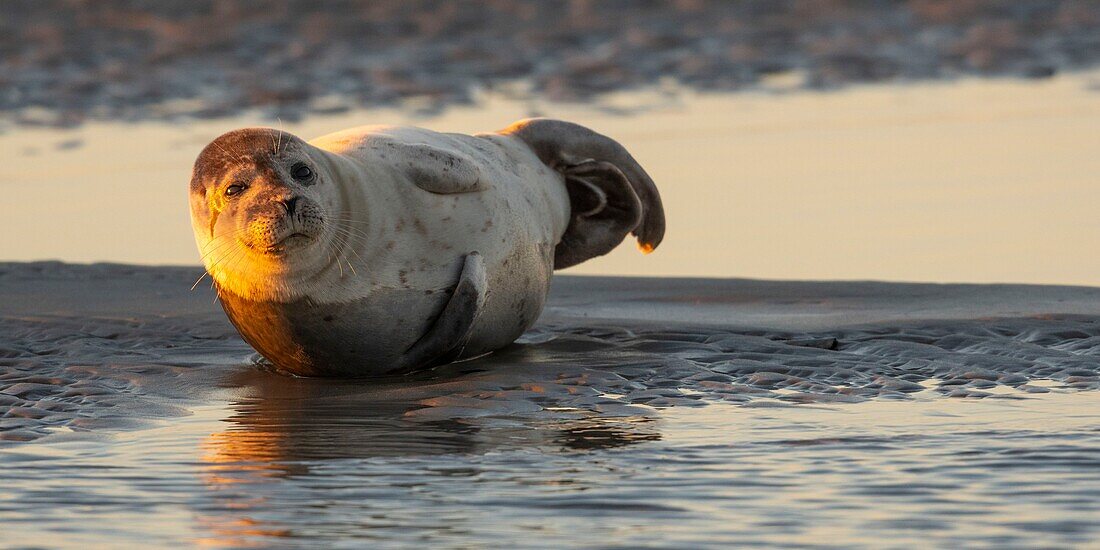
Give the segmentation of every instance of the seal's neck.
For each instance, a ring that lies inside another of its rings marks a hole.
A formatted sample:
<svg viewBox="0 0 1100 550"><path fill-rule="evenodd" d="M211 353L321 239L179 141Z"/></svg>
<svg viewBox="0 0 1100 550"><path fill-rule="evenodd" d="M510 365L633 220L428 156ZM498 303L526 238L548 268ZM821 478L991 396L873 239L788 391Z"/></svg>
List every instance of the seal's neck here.
<svg viewBox="0 0 1100 550"><path fill-rule="evenodd" d="M311 145L311 156L330 180L328 191L335 194L332 208L328 211L326 223L330 225L332 242L323 266L311 274L293 280L290 286L301 291L300 296L327 303L343 301L349 293L357 296L382 282L381 275L394 252L394 246L379 238L379 228L391 227L397 222L401 201L398 188L391 184L392 177L384 173L385 167L336 152L328 151Z"/></svg>
<svg viewBox="0 0 1100 550"><path fill-rule="evenodd" d="M385 243L377 242L374 229L391 226L397 221L402 199L399 189L392 184L393 177L386 174L384 166L374 166L363 160L317 148L314 156L332 179L332 191L338 195L338 206L330 213L332 220L343 235L358 237L349 241L359 254L368 254L372 257L385 256Z"/></svg>

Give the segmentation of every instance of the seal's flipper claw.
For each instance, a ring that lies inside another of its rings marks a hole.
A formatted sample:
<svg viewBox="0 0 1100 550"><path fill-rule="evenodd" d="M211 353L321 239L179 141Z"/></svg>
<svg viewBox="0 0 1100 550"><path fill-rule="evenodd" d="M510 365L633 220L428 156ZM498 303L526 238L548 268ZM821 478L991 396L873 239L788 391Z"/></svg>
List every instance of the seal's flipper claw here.
<svg viewBox="0 0 1100 550"><path fill-rule="evenodd" d="M461 351L484 304L487 290L487 282L485 269L482 257L478 252L471 252L466 256L457 286L438 317L425 334L407 350L402 359L401 366L394 371L409 371L454 359Z"/></svg>

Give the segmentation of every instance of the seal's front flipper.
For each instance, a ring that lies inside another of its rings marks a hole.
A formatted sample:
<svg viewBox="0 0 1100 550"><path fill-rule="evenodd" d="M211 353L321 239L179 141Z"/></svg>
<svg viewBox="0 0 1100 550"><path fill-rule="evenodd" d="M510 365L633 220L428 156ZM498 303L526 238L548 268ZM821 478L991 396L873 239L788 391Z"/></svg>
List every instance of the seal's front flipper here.
<svg viewBox="0 0 1100 550"><path fill-rule="evenodd" d="M460 353L485 302L487 284L483 259L479 253L473 251L467 255L456 287L440 315L424 335L406 351L402 358L401 365L393 371L406 371L424 367L454 358Z"/></svg>
<svg viewBox="0 0 1100 550"><path fill-rule="evenodd" d="M422 143L408 143L392 142L387 144L400 155L397 163L412 179L415 185L426 191L437 194L451 194L477 192L483 190L484 186L479 168L475 162L466 155L459 151Z"/></svg>

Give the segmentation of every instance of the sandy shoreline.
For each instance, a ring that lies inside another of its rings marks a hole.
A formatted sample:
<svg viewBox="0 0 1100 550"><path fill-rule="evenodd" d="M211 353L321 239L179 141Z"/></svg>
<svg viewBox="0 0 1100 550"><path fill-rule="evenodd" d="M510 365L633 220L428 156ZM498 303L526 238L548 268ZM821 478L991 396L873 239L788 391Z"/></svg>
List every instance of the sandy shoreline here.
<svg viewBox="0 0 1100 550"><path fill-rule="evenodd" d="M148 427L232 399L296 399L324 408L334 395L346 400L340 413L356 417L366 411L403 422L467 421L484 417L525 418L539 423L565 416L584 419L657 418L665 408L726 404L747 405L819 404L938 398L1022 397L1038 393L1100 389L1100 288L1023 285L944 285L864 282L804 282L716 279L557 276L545 314L516 344L483 358L388 380L292 379L256 368L256 356L228 323L207 283L189 290L201 273L200 268L40 262L0 264L0 440L24 441Z"/></svg>
<svg viewBox="0 0 1100 550"><path fill-rule="evenodd" d="M200 268L44 263L0 263L0 408L21 411L0 423L0 439L34 439L59 426L114 425L100 416L121 405L135 408L122 425L158 416L165 399L201 404L220 392L285 391L285 384L312 384L323 395L341 388L390 388L399 396L392 406L414 416L461 417L471 411L468 391L550 384L558 389L534 399L523 393L475 406L542 414L554 406L566 406L599 416L610 410L646 416L656 395L665 406L764 400L807 402L858 401L883 398L907 399L912 392L931 391L933 395L984 397L999 392L1026 394L1052 384L1069 389L1100 388L1100 288L1021 285L940 285L863 282L798 282L557 276L545 315L516 345L482 359L441 367L410 379L297 382L255 370L253 353L229 324L206 284L190 291ZM562 380L582 380L587 392L622 395L615 406L562 385Z"/></svg>
<svg viewBox="0 0 1100 550"><path fill-rule="evenodd" d="M1051 315L1077 315L1100 316L1100 287L1010 284L941 284L862 281L778 281L743 279L606 277L557 275L554 280L551 297L541 322L566 323L585 320L634 324L653 324L803 331L840 329L851 326L945 320L964 320ZM204 322L229 324L213 299L207 277L193 290L189 290L203 272L200 267L160 267L117 264L73 264L57 262L0 263L0 316L11 317L51 315L131 317L174 316L202 318Z"/></svg>
<svg viewBox="0 0 1100 550"><path fill-rule="evenodd" d="M908 545L969 546L995 538L1009 546L1080 545L1095 538L1097 399L1100 387L1100 289L1083 287L558 277L545 317L518 344L481 359L441 367L412 377L386 380L297 379L268 373L250 363L251 351L229 326L206 285L190 292L199 268L45 263L0 263L0 462L0 482L12 497L0 500L0 523L21 543L80 548L101 543L273 547L360 537L407 546L424 538L448 547L491 546L505 539L520 548L554 545L583 547L616 536L638 546L657 539L677 547L727 547L730 541L812 547L822 540L870 545L884 535Z"/></svg>

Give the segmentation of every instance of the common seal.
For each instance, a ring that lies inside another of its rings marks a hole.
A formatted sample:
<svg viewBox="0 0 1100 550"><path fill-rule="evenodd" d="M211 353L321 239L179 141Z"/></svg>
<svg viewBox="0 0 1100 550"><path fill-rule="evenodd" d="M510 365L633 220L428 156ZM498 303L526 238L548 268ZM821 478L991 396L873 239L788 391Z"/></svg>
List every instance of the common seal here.
<svg viewBox="0 0 1100 550"><path fill-rule="evenodd" d="M308 142L273 128L247 128L224 133L203 149L195 163L190 184L191 219L202 260L217 289L223 309L246 341L281 371L299 375L368 376L404 372L486 353L511 343L537 320L548 293L552 272L609 252L632 232L644 253L654 250L664 237L665 223L660 196L651 178L619 143L577 124L551 119L525 119L498 132L472 135L441 133L414 127L366 126L333 133Z"/></svg>

